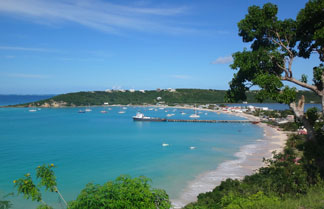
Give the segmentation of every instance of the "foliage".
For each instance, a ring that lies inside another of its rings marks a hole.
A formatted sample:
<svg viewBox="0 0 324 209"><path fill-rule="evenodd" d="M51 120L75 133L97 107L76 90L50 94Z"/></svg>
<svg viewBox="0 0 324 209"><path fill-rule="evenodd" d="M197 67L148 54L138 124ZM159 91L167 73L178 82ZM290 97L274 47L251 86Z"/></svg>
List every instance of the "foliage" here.
<svg viewBox="0 0 324 209"><path fill-rule="evenodd" d="M90 92L82 92L63 94L55 96L49 99L43 100L37 102L20 105L15 105L26 107L29 105L43 105L44 103L61 102L66 102L66 106L71 106L102 105L107 101L110 105L119 104L124 105L131 104L135 105L150 104L157 104L157 97L162 97L161 101L168 105L183 104L208 104L225 103L224 99L226 91L220 90L187 89L177 89L176 92L160 91L147 91L143 93L137 91L135 92L107 92L100 91ZM320 98L315 93L308 91L300 91L296 93L296 97L300 98L302 94L305 95L306 102L314 101L320 104ZM257 96L260 95L259 91L251 91L246 93L246 98L243 98L239 101L247 101L250 103L258 102ZM270 98L266 96L263 101L266 102L276 102Z"/></svg>
<svg viewBox="0 0 324 209"><path fill-rule="evenodd" d="M300 40L298 47L300 56L305 58L309 58L310 54L315 51L318 52L321 61L324 62L324 47L323 49L324 43L324 14L323 10L324 6L324 0L311 0L306 4L305 8L300 11L297 17L297 22L299 23L297 29L297 35Z"/></svg>
<svg viewBox="0 0 324 209"><path fill-rule="evenodd" d="M248 209L263 208L261 209L268 208L269 205L273 208L278 208L280 201L278 197L273 196L269 197L263 194L265 193L261 192L258 192L256 193L246 197L242 197L236 196L231 193L225 196L221 199L221 204L224 209L242 209L240 208Z"/></svg>
<svg viewBox="0 0 324 209"><path fill-rule="evenodd" d="M257 93L255 98L261 102L269 98L280 103L291 104L295 102L298 98L295 88L284 86L283 81L287 81L314 92L320 97L324 97L323 83L324 73L323 63L313 68L314 79L312 84L307 83L307 76L303 73L300 80L295 79L293 71L293 62L296 57L309 58L312 52L317 52L321 61L324 61L324 0L310 0L298 14L296 19L289 19L279 20L277 16L278 8L276 5L269 3L263 5L263 7L255 6L248 7L248 14L238 24L239 34L242 38L243 42L250 43L250 50L244 48L241 52L237 52L232 55L234 60L230 66L235 72L232 80L229 84L230 88L227 92L225 98L229 102L234 102L248 98L245 92L248 92L252 86L258 86L260 89ZM314 139L312 127L302 113L304 105L292 105L293 110L309 131L308 135L309 139ZM324 100L321 100L322 106L324 106Z"/></svg>
<svg viewBox="0 0 324 209"><path fill-rule="evenodd" d="M87 184L85 189L83 189L75 201L72 201L66 206L71 209L76 208L78 209L83 208L91 209L104 208L114 209L112 208L133 208L154 209L158 208L163 209L170 208L171 206L168 195L164 190L151 188L149 179L145 177L133 178L133 179L128 176L120 176L114 181L110 181L101 186L102 185ZM23 176L25 177L13 181L18 190L18 194L22 193L26 199L32 199L33 201L42 202L36 209L53 209L43 199L39 188L34 183L29 173ZM49 164L36 167L36 177L40 180L38 186L43 187L49 191L58 193L65 204L66 203L58 190L55 176L53 168L55 168L54 164ZM3 209L7 209L10 205L9 202L2 201L0 205Z"/></svg>
<svg viewBox="0 0 324 209"><path fill-rule="evenodd" d="M37 179L40 179L39 186L45 186L46 191L47 190L49 190L52 192L56 191L56 178L53 170L51 169L56 167L52 164L50 165L46 165L38 166L36 169L36 175Z"/></svg>
<svg viewBox="0 0 324 209"><path fill-rule="evenodd" d="M45 164L36 168L36 175L37 179L41 179L40 180L38 187L35 185L31 177L30 173L25 174L24 177L13 181L18 192L18 194L23 194L25 199L30 199L33 201L41 202L41 204L36 208L41 209L51 209L52 207L46 204L42 198L42 195L40 191L40 187L45 186L45 189L50 191L59 193L59 192L56 186L56 178L53 170L51 170L55 167L54 164L50 164L46 165Z"/></svg>
<svg viewBox="0 0 324 209"><path fill-rule="evenodd" d="M279 127L283 129L285 131L297 131L297 129L298 129L300 125L294 122L287 122L289 123L280 124Z"/></svg>
<svg viewBox="0 0 324 209"><path fill-rule="evenodd" d="M259 169L258 172L250 176L246 176L242 181L229 179L224 181L211 192L200 194L197 202L189 204L185 208L233 208L295 208L293 207L288 207L286 203L294 200L304 198L304 201L297 201L303 205L311 205L305 203L306 197L313 187L312 185L319 184L323 186L321 178L319 177L318 166L315 161L309 161L309 158L303 154L308 150L312 152L307 144L312 143L305 140L305 137L296 135L289 138L283 153L275 154L273 159L264 160L267 166ZM321 146L316 153L320 152L324 146ZM310 201L315 205L315 201ZM323 159L323 153L320 157Z"/></svg>
<svg viewBox="0 0 324 209"><path fill-rule="evenodd" d="M110 209L129 208L141 208L145 209L166 208L170 208L171 206L169 201L168 196L165 191L157 189L152 189L149 184L149 179L144 177L134 178L133 179L127 176L120 176L114 181L110 181L101 186L102 185L95 185L91 183L86 185L86 188L82 190L80 194L75 201L70 202L69 207L71 209L77 208L75 209L85 208L89 209L104 208Z"/></svg>
<svg viewBox="0 0 324 209"><path fill-rule="evenodd" d="M13 181L15 185L16 188L17 186L18 194L20 194L22 193L26 199L31 199L34 201L40 202L42 199L42 197L39 188L37 188L32 179L29 173L28 173L23 176L25 177Z"/></svg>

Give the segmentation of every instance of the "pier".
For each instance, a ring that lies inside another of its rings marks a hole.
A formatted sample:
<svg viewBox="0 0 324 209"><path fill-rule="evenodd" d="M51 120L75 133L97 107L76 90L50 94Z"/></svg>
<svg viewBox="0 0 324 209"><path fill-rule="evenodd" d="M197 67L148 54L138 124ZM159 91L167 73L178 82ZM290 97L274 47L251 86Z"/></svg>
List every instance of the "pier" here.
<svg viewBox="0 0 324 209"><path fill-rule="evenodd" d="M242 120L207 120L189 119L175 119L157 118L134 118L133 117L134 121L139 121L156 122L188 122L205 123L249 123L256 124L260 122L260 121Z"/></svg>
<svg viewBox="0 0 324 209"><path fill-rule="evenodd" d="M202 120L192 119L194 120L186 119L166 119L166 122L192 122L209 123L251 123L256 124L260 122L258 121L242 120Z"/></svg>

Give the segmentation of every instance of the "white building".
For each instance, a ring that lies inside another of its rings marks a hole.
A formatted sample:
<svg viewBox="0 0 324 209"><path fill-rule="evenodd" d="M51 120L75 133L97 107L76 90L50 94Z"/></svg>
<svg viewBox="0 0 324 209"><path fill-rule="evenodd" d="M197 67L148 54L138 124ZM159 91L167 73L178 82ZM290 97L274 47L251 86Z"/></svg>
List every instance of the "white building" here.
<svg viewBox="0 0 324 209"><path fill-rule="evenodd" d="M139 90L139 92L145 93L145 90Z"/></svg>
<svg viewBox="0 0 324 209"><path fill-rule="evenodd" d="M129 92L133 92L131 93L135 92L135 89L129 89Z"/></svg>

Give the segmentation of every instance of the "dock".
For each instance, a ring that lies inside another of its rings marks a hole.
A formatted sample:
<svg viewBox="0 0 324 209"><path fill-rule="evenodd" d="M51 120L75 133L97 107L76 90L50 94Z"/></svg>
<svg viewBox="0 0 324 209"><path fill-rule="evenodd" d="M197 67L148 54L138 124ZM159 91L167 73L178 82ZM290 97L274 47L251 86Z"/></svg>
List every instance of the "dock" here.
<svg viewBox="0 0 324 209"><path fill-rule="evenodd" d="M187 119L189 120L185 119L166 119L166 122L192 122L209 123L250 123L255 124L259 123L259 121L243 120L204 120L192 119L194 120Z"/></svg>
<svg viewBox="0 0 324 209"><path fill-rule="evenodd" d="M139 121L156 122L188 122L205 123L249 123L256 124L260 122L260 121L242 120L207 120L189 119L175 119L157 118L148 118L142 119L134 118L134 121Z"/></svg>

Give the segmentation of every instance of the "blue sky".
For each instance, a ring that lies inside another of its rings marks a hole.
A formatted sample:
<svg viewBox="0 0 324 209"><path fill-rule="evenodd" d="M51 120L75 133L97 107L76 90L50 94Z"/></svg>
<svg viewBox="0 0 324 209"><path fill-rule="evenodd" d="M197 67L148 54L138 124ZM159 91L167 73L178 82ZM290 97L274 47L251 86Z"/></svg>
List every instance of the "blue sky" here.
<svg viewBox="0 0 324 209"><path fill-rule="evenodd" d="M228 67L231 62L231 54L249 46L244 44L238 35L237 22L244 18L250 5L261 5L270 1L256 0L230 0L226 1L214 0L164 0L112 1L104 0L0 0L0 94L42 94L63 93L81 91L104 90L110 88L136 89L183 88L227 89L234 72ZM306 0L274 0L269 2L279 5L279 18L295 18L299 10L305 6ZM295 75L299 76L306 71L311 79L312 67L318 63L318 58L314 56L309 60L296 60L294 65Z"/></svg>

